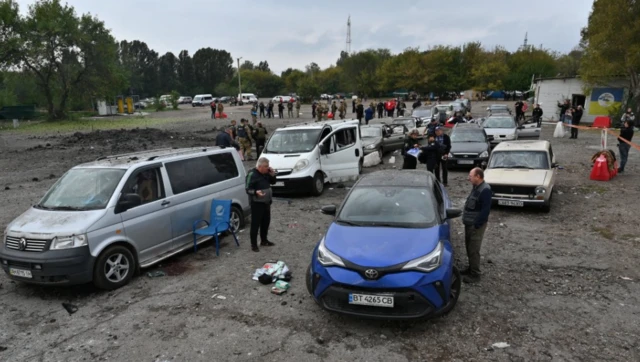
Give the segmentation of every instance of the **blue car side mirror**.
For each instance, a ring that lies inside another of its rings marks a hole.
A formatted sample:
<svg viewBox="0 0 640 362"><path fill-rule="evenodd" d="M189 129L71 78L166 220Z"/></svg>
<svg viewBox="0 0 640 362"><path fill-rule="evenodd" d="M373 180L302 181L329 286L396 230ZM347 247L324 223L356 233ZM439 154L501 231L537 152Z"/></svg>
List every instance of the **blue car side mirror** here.
<svg viewBox="0 0 640 362"><path fill-rule="evenodd" d="M326 205L321 208L321 212L324 214L331 215L335 215L337 209L335 205Z"/></svg>
<svg viewBox="0 0 640 362"><path fill-rule="evenodd" d="M462 210L458 209L447 209L446 212L446 217L447 219L451 219L459 217L462 215Z"/></svg>

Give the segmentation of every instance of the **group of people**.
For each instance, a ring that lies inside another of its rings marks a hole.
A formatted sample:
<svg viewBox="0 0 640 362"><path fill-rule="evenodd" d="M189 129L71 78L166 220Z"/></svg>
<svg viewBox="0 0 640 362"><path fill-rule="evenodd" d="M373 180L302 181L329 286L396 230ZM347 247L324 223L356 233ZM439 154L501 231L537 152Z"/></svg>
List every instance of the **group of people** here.
<svg viewBox="0 0 640 362"><path fill-rule="evenodd" d="M403 152L404 156L403 169L416 169L419 162L426 164L427 170L435 174L437 179L447 186L448 182L448 169L447 167L448 155L451 149L451 140L449 136L445 134L443 128L439 126L435 128L435 133L427 133L427 145L421 146L418 141L419 133L416 129L410 132L409 137L405 142Z"/></svg>
<svg viewBox="0 0 640 362"><path fill-rule="evenodd" d="M558 107L560 110L560 121L566 128L570 128L570 139L578 139L578 128L572 127L572 125L576 126L580 125L580 122L583 115L583 108L579 104L576 108L572 106L570 100L566 99L563 103L558 102Z"/></svg>
<svg viewBox="0 0 640 362"><path fill-rule="evenodd" d="M237 125L236 120L232 120L230 125L226 126L223 132L220 132L216 137L216 145L220 147L233 147L240 152L241 157L245 160L251 160L252 146L255 143L256 154L259 155L264 147L268 132L261 122L255 122L252 126L247 119L242 118L239 125Z"/></svg>

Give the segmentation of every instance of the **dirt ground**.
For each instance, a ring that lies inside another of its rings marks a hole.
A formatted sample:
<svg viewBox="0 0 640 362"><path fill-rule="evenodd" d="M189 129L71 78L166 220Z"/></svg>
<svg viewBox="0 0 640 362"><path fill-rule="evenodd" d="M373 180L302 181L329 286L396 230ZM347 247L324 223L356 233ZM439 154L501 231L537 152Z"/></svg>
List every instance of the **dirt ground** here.
<svg viewBox="0 0 640 362"><path fill-rule="evenodd" d="M64 288L31 286L11 281L2 273L0 281L0 361L194 361L201 360L238 361L250 360L361 361L625 361L640 360L640 234L637 227L640 165L640 153L632 151L626 173L608 182L589 181L590 159L601 141L598 132L581 132L578 140L552 138L553 125L543 126L543 138L550 140L561 166L551 212L502 208L492 209L482 251L484 277L478 285L464 285L458 305L449 316L425 322L382 322L342 317L321 310L306 292L303 276L314 247L332 219L318 212L322 205L341 202L349 189L332 186L320 197L292 197L274 202L270 238L278 245L255 254L249 250L248 229L241 231L239 248L228 238L223 239L220 258L210 244L195 253L187 252L150 269L165 270L167 277L149 278L145 270L128 285L113 292L100 291L89 285ZM189 120L164 124L160 128L57 134L0 133L0 226L4 227L41 197L68 168L103 155L155 148L211 145L216 133L212 130L229 120L209 120L209 109L185 107L179 116ZM269 288L251 280L252 271L268 261L284 260L293 271L292 288L281 297L270 293ZM450 171L449 193L460 208L470 189L466 179L467 170ZM466 262L460 224L457 220L453 241L460 265ZM233 118L249 117L249 107L229 107L226 111ZM272 119L265 122L270 131L283 123L301 121ZM398 154L393 162L365 170L402 167ZM63 301L79 306L71 316L62 306ZM474 103L474 115L482 115L483 104ZM503 349L490 347L498 341L511 345ZM310 119L310 107L304 106L303 117Z"/></svg>

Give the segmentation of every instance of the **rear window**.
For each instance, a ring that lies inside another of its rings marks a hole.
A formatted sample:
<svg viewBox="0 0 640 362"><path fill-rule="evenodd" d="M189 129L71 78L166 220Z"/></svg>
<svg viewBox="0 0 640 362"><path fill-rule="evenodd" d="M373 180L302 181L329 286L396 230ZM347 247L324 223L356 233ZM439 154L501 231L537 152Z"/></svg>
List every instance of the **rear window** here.
<svg viewBox="0 0 640 362"><path fill-rule="evenodd" d="M218 154L193 158L167 163L165 164L169 177L171 186L174 194L179 194L228 180L239 176L238 168L231 153L227 152Z"/></svg>

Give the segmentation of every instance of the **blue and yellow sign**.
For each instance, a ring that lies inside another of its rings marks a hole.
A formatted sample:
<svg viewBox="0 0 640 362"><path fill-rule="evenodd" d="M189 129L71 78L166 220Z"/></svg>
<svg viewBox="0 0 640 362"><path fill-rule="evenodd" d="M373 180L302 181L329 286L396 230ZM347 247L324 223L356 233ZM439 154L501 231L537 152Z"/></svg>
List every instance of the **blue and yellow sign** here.
<svg viewBox="0 0 640 362"><path fill-rule="evenodd" d="M594 88L591 94L589 108L589 115L608 115L621 107L624 93L624 88Z"/></svg>

